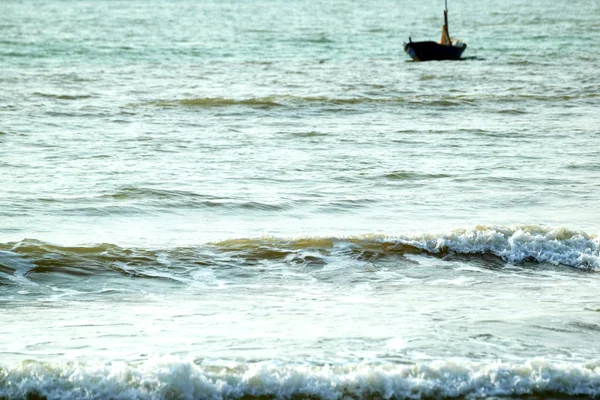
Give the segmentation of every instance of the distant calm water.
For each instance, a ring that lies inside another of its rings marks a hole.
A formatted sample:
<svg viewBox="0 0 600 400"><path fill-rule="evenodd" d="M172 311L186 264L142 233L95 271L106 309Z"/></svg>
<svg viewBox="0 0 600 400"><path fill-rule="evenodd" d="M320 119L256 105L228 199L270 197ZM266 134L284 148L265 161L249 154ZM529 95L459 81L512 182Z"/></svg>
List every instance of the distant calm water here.
<svg viewBox="0 0 600 400"><path fill-rule="evenodd" d="M600 396L600 101L600 2L589 0L541 2L521 0L449 1L450 33L468 43L464 61L415 63L403 52L403 41L440 39L444 1L264 0L196 1L2 0L0 11L0 399L188 399L287 398L364 399Z"/></svg>

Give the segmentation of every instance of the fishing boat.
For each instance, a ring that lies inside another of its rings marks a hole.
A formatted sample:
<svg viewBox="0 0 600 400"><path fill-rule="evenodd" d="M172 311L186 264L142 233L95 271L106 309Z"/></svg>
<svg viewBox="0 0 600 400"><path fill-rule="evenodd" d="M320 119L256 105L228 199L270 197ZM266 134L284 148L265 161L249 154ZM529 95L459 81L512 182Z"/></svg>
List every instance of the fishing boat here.
<svg viewBox="0 0 600 400"><path fill-rule="evenodd" d="M444 24L442 28L442 34L440 42L429 41L413 42L409 36L409 43L405 43L404 48L405 52L415 61L448 60L458 60L468 45L460 40L450 38L448 27L448 15L447 0L445 1L444 20Z"/></svg>

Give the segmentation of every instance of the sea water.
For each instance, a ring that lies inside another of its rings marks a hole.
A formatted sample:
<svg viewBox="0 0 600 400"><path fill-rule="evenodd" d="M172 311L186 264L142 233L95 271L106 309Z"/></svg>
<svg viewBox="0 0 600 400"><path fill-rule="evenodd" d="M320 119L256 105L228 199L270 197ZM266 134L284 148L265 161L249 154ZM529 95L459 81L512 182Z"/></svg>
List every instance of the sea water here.
<svg viewBox="0 0 600 400"><path fill-rule="evenodd" d="M443 22L442 1L266 0L193 1L1 0L0 5L0 399L8 399L467 398L600 396L600 138L600 3L594 0L539 2L520 0L449 1L449 33L467 43L463 61L416 63L403 52L404 41L438 40Z"/></svg>

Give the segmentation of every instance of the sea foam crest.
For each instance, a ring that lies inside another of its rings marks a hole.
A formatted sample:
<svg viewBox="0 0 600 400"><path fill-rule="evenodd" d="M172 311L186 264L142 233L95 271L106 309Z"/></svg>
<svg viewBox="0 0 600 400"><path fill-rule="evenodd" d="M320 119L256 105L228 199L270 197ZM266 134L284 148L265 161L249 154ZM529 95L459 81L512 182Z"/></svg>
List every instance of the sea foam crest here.
<svg viewBox="0 0 600 400"><path fill-rule="evenodd" d="M513 228L484 227L480 226L470 230L457 230L447 234L437 235L430 234L396 239L396 243L412 246L434 254L444 251L450 251L462 254L492 254L512 263L517 263L525 261L534 261L596 270L600 268L600 241L598 237L590 236L580 231L574 231L564 228L554 228L538 226L524 226Z"/></svg>
<svg viewBox="0 0 600 400"><path fill-rule="evenodd" d="M600 363L577 364L571 363L553 363L543 359L527 361L521 364L456 362L442 361L416 365L368 365L364 364L337 366L287 365L279 362L268 362L230 366L201 366L189 361L168 357L148 361L138 367L123 363L101 364L47 364L28 362L16 366L0 368L0 398L31 398L38 397L50 399L174 399L303 398L335 399L348 398L380 398L384 399L453 398L461 397L480 398L491 396L561 395L594 397L600 395Z"/></svg>

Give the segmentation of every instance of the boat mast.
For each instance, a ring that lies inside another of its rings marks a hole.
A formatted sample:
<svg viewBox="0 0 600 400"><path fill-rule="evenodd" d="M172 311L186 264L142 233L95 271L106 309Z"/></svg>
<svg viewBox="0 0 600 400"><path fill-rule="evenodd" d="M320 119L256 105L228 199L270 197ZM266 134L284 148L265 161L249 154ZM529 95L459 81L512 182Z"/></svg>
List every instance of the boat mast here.
<svg viewBox="0 0 600 400"><path fill-rule="evenodd" d="M444 22L445 32L449 42L449 45L452 46L452 42L450 38L448 26L448 15L447 0L445 0L444 20Z"/></svg>

